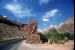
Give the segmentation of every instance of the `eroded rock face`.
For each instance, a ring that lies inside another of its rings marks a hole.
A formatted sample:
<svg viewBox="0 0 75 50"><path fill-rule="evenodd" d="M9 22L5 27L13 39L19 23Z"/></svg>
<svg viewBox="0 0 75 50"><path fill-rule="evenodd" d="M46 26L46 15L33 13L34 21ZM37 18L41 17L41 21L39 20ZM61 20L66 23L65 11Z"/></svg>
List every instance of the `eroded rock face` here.
<svg viewBox="0 0 75 50"><path fill-rule="evenodd" d="M59 31L66 32L74 33L74 17L73 17L71 18L70 18L66 21L63 23L59 29L61 30Z"/></svg>
<svg viewBox="0 0 75 50"><path fill-rule="evenodd" d="M28 24L23 25L23 29L26 33L26 39L28 43L40 43L40 37L38 33L37 26L37 22L33 20L30 20L28 23Z"/></svg>

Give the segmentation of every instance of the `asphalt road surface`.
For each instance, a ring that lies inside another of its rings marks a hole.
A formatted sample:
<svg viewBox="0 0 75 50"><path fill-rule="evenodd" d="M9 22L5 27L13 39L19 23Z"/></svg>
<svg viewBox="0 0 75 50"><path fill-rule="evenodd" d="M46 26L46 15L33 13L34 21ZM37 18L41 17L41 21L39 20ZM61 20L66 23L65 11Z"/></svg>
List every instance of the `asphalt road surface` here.
<svg viewBox="0 0 75 50"><path fill-rule="evenodd" d="M20 44L23 39L14 39L16 40L12 40L4 42L0 42L0 50L9 50L13 47Z"/></svg>

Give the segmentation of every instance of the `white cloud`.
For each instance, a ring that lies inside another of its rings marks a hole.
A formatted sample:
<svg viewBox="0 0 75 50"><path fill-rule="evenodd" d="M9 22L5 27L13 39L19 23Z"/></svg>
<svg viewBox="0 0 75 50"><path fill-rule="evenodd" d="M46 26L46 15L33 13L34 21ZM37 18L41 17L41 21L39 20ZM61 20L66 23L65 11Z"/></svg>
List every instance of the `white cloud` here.
<svg viewBox="0 0 75 50"><path fill-rule="evenodd" d="M50 10L44 14L46 15L43 16L43 18L47 18L52 17L56 15L58 11L58 9L52 9L54 10Z"/></svg>
<svg viewBox="0 0 75 50"><path fill-rule="evenodd" d="M55 27L54 26L54 25L50 25L49 28Z"/></svg>
<svg viewBox="0 0 75 50"><path fill-rule="evenodd" d="M49 29L52 28L58 28L58 26L56 25L51 25L50 24Z"/></svg>
<svg viewBox="0 0 75 50"><path fill-rule="evenodd" d="M3 16L5 18L8 16Z"/></svg>
<svg viewBox="0 0 75 50"><path fill-rule="evenodd" d="M32 15L30 9L26 8L28 7L23 7L18 3L14 3L12 4L6 4L4 8L8 10L16 16L16 17L21 18L28 16L31 16Z"/></svg>
<svg viewBox="0 0 75 50"><path fill-rule="evenodd" d="M39 0L40 5L45 4L46 4L51 0Z"/></svg>
<svg viewBox="0 0 75 50"><path fill-rule="evenodd" d="M60 28L56 25L50 25L49 27L42 29L38 29L38 32L44 33L43 34L48 32L52 29L55 28L56 29Z"/></svg>
<svg viewBox="0 0 75 50"><path fill-rule="evenodd" d="M44 21L49 21L49 19L41 19Z"/></svg>
<svg viewBox="0 0 75 50"><path fill-rule="evenodd" d="M38 29L38 33L39 32L43 33L43 30L42 29Z"/></svg>
<svg viewBox="0 0 75 50"><path fill-rule="evenodd" d="M46 31L47 33L48 28L43 28L45 29L38 29L38 32L42 33L43 35Z"/></svg>
<svg viewBox="0 0 75 50"><path fill-rule="evenodd" d="M63 22L61 23L60 23L59 27L60 27L65 23Z"/></svg>
<svg viewBox="0 0 75 50"><path fill-rule="evenodd" d="M42 16L42 20L45 21L43 19L49 20L50 17L54 17L56 15L58 15L56 14L60 11L57 9L52 9L54 10L49 10L49 11L45 13L46 14Z"/></svg>

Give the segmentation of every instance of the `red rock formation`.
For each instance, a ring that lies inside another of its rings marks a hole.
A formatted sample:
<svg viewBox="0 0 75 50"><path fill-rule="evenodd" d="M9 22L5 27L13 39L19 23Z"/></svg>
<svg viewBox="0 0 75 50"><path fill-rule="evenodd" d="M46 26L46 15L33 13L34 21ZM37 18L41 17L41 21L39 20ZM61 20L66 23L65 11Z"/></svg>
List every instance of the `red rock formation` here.
<svg viewBox="0 0 75 50"><path fill-rule="evenodd" d="M64 32L74 32L74 18L70 18L65 22L63 22L65 23L61 25L60 30Z"/></svg>
<svg viewBox="0 0 75 50"><path fill-rule="evenodd" d="M33 20L30 20L28 23L28 24L23 25L23 29L26 33L27 39L26 37L27 41L27 42L32 43L39 43L40 41L40 37L37 31L38 31L37 28L37 22Z"/></svg>

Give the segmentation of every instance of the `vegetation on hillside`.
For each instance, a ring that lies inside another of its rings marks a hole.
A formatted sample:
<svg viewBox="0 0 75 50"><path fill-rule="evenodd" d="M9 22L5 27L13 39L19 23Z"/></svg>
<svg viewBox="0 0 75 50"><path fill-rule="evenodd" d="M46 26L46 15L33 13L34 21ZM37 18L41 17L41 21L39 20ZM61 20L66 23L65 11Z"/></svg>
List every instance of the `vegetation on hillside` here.
<svg viewBox="0 0 75 50"><path fill-rule="evenodd" d="M40 34L40 38L44 39L48 39L46 40L50 39L52 41L50 42L59 43L60 41L64 41L66 36L67 38L67 40L74 40L74 34L73 33L65 32L59 32L55 29L53 29L53 30L49 32L44 34Z"/></svg>

